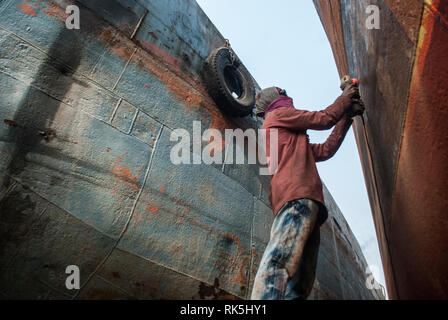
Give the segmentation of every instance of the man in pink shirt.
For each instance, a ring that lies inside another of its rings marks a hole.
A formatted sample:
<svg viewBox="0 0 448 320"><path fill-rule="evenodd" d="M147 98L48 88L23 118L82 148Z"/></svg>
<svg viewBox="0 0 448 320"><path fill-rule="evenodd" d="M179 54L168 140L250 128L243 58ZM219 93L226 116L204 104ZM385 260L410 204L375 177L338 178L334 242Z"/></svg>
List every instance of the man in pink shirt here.
<svg viewBox="0 0 448 320"><path fill-rule="evenodd" d="M263 255L255 280L251 299L306 299L310 293L314 282L320 238L319 227L327 220L328 213L324 203L322 185L315 162L324 161L332 157L338 149L352 123L352 116L363 114L364 108L353 110L352 105L356 102L362 105L357 87L351 85L346 87L343 93L332 105L321 111L313 112L295 109L292 100L285 91L275 87L264 89L256 97L257 116L265 118L262 128L266 130L266 136L270 137L269 130L277 130L279 140L275 142L266 139L266 151L269 158L270 143L277 143L278 151L278 164L271 179L269 198L275 218L271 230L270 240ZM324 144L310 144L306 130L325 130L335 127Z"/></svg>

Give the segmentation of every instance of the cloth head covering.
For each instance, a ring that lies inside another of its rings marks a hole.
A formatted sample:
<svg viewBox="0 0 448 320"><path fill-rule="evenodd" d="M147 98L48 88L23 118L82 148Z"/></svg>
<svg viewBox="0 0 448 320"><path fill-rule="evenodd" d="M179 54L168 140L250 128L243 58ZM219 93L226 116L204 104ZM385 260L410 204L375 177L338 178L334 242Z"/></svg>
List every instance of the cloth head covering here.
<svg viewBox="0 0 448 320"><path fill-rule="evenodd" d="M259 116L263 116L266 110L271 103L275 100L280 97L280 94L278 88L274 86L264 89L257 94L256 99L255 105L256 107L256 114Z"/></svg>
<svg viewBox="0 0 448 320"><path fill-rule="evenodd" d="M278 108L285 107L293 107L293 99L287 96L286 91L277 87L271 87L262 90L256 97L256 115L264 118L268 113Z"/></svg>

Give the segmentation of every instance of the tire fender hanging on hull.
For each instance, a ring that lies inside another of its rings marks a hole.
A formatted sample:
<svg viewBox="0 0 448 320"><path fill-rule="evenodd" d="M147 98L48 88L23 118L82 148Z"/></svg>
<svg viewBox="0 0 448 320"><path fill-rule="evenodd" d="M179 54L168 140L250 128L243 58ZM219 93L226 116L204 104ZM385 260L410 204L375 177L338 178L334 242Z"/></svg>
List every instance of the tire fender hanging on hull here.
<svg viewBox="0 0 448 320"><path fill-rule="evenodd" d="M204 79L209 93L222 112L230 116L237 117L243 117L251 114L255 104L255 87L251 76L248 71L238 59L233 57L228 47L221 47L212 51L205 61L204 70Z"/></svg>

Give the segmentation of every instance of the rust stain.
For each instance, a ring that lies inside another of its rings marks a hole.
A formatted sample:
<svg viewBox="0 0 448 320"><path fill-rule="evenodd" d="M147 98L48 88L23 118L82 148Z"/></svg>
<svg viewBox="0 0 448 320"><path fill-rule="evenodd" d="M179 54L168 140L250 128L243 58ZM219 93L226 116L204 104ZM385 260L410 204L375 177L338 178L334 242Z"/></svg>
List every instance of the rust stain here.
<svg viewBox="0 0 448 320"><path fill-rule="evenodd" d="M117 54L120 58L126 62L131 58L132 52L131 48L125 45L123 45L124 42L120 40L116 33L113 29L109 28L107 28L102 31L101 36L110 47L110 49L113 53Z"/></svg>
<svg viewBox="0 0 448 320"><path fill-rule="evenodd" d="M190 206L189 204L184 202L180 199L178 200L177 200L175 204L177 205L175 206L180 206L184 208L183 213L189 214L190 212Z"/></svg>
<svg viewBox="0 0 448 320"><path fill-rule="evenodd" d="M27 3L27 0L23 0L23 4L22 5L18 5L18 8L21 9L22 13L26 14L33 17L37 16L37 13L35 9Z"/></svg>
<svg viewBox="0 0 448 320"><path fill-rule="evenodd" d="M9 126L14 127L20 127L15 121L8 119L4 119L4 123Z"/></svg>
<svg viewBox="0 0 448 320"><path fill-rule="evenodd" d="M148 32L148 34L150 34L155 40L159 40L158 39L157 35L153 32Z"/></svg>
<svg viewBox="0 0 448 320"><path fill-rule="evenodd" d="M200 227L206 230L211 233L213 230L214 229L213 226L209 226L203 223L202 222L199 217L196 216L193 218L195 223Z"/></svg>
<svg viewBox="0 0 448 320"><path fill-rule="evenodd" d="M448 9L446 2L433 0L431 4L426 0L419 37L410 90L409 99L395 183L391 221L390 242L392 261L396 271L395 278L399 299L446 299L448 295L448 279L446 271L448 267L448 239L446 231L446 209L448 205L446 194L448 187L448 141L445 136L448 129L448 112L446 106L448 91L445 78L448 71L448 61L445 56L448 49L448 30L441 12ZM422 275L415 278L415 274Z"/></svg>
<svg viewBox="0 0 448 320"><path fill-rule="evenodd" d="M178 225L185 221L185 215L189 214L190 210L189 206L188 205L184 205L184 207L182 211L179 211L177 215L175 224ZM176 205L178 205L179 200L178 202L177 200Z"/></svg>
<svg viewBox="0 0 448 320"><path fill-rule="evenodd" d="M121 201L117 201L114 206L116 209L120 209L122 205L122 202Z"/></svg>
<svg viewBox="0 0 448 320"><path fill-rule="evenodd" d="M255 257L258 257L259 255L256 249L254 248L252 248L251 253L252 251L252 255Z"/></svg>
<svg viewBox="0 0 448 320"><path fill-rule="evenodd" d="M185 220L185 215L188 215L190 212L190 203L187 203L180 199L178 199L175 203L176 207L180 207L178 211L177 212L177 216L175 224L178 225Z"/></svg>
<svg viewBox="0 0 448 320"><path fill-rule="evenodd" d="M441 10L438 9L439 5L442 10L442 6L441 2L437 1L437 5L434 1L434 3L432 3L428 0L426 0L425 3L425 4L429 9L436 20L438 20L445 29L448 29L448 17L445 17ZM444 11L447 11L448 7L447 9L446 7Z"/></svg>
<svg viewBox="0 0 448 320"><path fill-rule="evenodd" d="M230 233L223 233L222 235L224 238L231 239L233 242L237 244L238 250L242 249L241 248L241 242L239 238L235 235Z"/></svg>
<svg viewBox="0 0 448 320"><path fill-rule="evenodd" d="M246 272L249 261L249 259L250 258L246 257L242 260L242 263L237 276L232 280L239 283L244 283L244 285L247 281L247 276Z"/></svg>
<svg viewBox="0 0 448 320"><path fill-rule="evenodd" d="M173 253L175 253L179 251L182 247L182 244L176 242L172 244L170 252L171 251Z"/></svg>
<svg viewBox="0 0 448 320"><path fill-rule="evenodd" d="M154 214L157 214L159 211L159 207L157 205L153 204L149 205L148 208L147 206L145 210L150 212Z"/></svg>
<svg viewBox="0 0 448 320"><path fill-rule="evenodd" d="M407 1L405 6L401 1L393 0L386 0L387 7L388 7L411 41L415 44L417 41L418 32L420 20L420 15L422 7L422 1Z"/></svg>
<svg viewBox="0 0 448 320"><path fill-rule="evenodd" d="M133 30L133 29L128 23L124 22L123 21L120 25L119 29L126 33L131 34L132 34Z"/></svg>
<svg viewBox="0 0 448 320"><path fill-rule="evenodd" d="M47 3L47 8L43 9L43 11L47 16L51 17L56 18L60 21L65 23L65 21L69 16L70 15L65 12L65 9L63 9L56 5L52 3Z"/></svg>
<svg viewBox="0 0 448 320"><path fill-rule="evenodd" d="M138 224L146 220L144 216L139 214L134 220L134 224L133 222L134 227Z"/></svg>
<svg viewBox="0 0 448 320"><path fill-rule="evenodd" d="M179 60L174 57L166 52L156 45L152 43L141 40L139 40L140 45L145 49L163 61L164 63L174 67L177 71L181 71Z"/></svg>
<svg viewBox="0 0 448 320"><path fill-rule="evenodd" d="M189 77L184 74L182 76L183 78L169 72L166 67L163 67L160 63L156 63L145 57L137 55L133 57L133 62L149 71L166 84L171 93L180 101L183 101L188 109L194 107L199 107L207 103L205 100L203 95L194 88L192 88L185 80ZM177 72L181 72L176 59L172 58L159 48L156 54L163 61L170 64ZM160 57L163 53L164 56Z"/></svg>
<svg viewBox="0 0 448 320"><path fill-rule="evenodd" d="M122 181L124 185L125 185L132 189L132 190L137 192L139 187L138 186L138 181L140 174L143 169L143 167L139 169L137 173L133 176L133 171L130 169L123 166L119 165L122 160L126 154L127 153L123 153L115 162L112 171L112 173L115 177L115 186L116 188L120 180L121 181ZM118 190L114 189L113 193L116 193L117 191Z"/></svg>
<svg viewBox="0 0 448 320"><path fill-rule="evenodd" d="M236 235L229 233L223 233L222 236L227 239L231 240L232 242L236 244L238 253L235 259L235 261L241 261L241 265L237 267L239 268L238 274L231 280L240 283L246 284L247 280L247 269L249 261L249 257L247 257L247 256L243 258L245 251L240 240Z"/></svg>

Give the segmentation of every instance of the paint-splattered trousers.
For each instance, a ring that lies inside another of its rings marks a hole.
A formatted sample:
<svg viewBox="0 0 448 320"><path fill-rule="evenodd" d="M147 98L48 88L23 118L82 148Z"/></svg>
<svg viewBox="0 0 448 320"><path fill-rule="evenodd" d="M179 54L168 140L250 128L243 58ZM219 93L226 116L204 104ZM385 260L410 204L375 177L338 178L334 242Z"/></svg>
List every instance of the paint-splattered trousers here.
<svg viewBox="0 0 448 320"><path fill-rule="evenodd" d="M319 227L316 222L319 210L318 206L314 201L307 199L299 199L287 203L281 208L275 218L271 229L270 240L262 257L258 271L255 278L251 299L256 300L279 300L306 299L312 290L315 277L320 239Z"/></svg>

